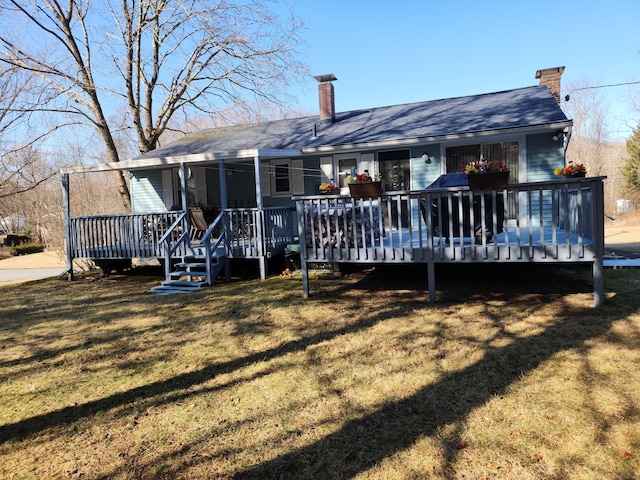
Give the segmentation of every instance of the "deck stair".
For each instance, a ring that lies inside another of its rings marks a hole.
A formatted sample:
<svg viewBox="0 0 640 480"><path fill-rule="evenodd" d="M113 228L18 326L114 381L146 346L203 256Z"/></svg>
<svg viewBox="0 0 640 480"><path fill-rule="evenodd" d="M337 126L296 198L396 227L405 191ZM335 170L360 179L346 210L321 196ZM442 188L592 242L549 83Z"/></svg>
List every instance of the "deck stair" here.
<svg viewBox="0 0 640 480"><path fill-rule="evenodd" d="M173 266L172 270L164 281L158 286L151 288L150 293L162 294L183 293L188 293L201 290L210 287L215 279L224 268L225 259L225 255L213 255L210 269L210 279L207 278L207 270L206 257L202 256L187 256Z"/></svg>

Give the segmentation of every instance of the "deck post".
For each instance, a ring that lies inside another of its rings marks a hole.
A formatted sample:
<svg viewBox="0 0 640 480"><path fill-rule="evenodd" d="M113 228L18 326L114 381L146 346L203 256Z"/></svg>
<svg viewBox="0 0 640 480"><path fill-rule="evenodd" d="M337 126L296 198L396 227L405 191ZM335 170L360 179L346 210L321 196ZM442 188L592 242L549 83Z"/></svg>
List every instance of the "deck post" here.
<svg viewBox="0 0 640 480"><path fill-rule="evenodd" d="M435 275L435 262L428 262L427 265L428 281L429 299L429 303L435 303L436 299Z"/></svg>
<svg viewBox="0 0 640 480"><path fill-rule="evenodd" d="M594 302L594 307L601 307L604 303L604 270L603 266L604 250L604 184L602 179L597 179L592 184L592 189L594 198L592 215L593 221L593 238L595 250L595 260L593 264Z"/></svg>
<svg viewBox="0 0 640 480"><path fill-rule="evenodd" d="M599 257L593 264L593 272L594 294L594 307L598 308L603 306L604 302L604 277L603 258Z"/></svg>
<svg viewBox="0 0 640 480"><path fill-rule="evenodd" d="M73 281L73 256L71 243L70 220L70 200L69 202L70 193L69 174L64 172L61 176L63 199L64 225L66 254L67 260L66 273L69 281Z"/></svg>
<svg viewBox="0 0 640 480"><path fill-rule="evenodd" d="M304 207L303 202L298 200L296 203L296 210L298 222L298 227L300 247L300 253L302 277L303 297L306 300L309 296L309 285L308 270L306 246L306 236L304 216Z"/></svg>

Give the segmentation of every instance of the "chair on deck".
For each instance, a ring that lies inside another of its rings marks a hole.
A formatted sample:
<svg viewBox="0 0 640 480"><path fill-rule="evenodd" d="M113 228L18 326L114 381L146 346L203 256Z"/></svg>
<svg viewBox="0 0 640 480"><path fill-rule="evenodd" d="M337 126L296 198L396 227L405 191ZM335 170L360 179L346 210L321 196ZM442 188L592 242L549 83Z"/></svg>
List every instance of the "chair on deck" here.
<svg viewBox="0 0 640 480"><path fill-rule="evenodd" d="M190 237L192 241L201 240L204 234L208 230L209 225L204 216L202 209L199 207L189 208L190 215L191 235Z"/></svg>

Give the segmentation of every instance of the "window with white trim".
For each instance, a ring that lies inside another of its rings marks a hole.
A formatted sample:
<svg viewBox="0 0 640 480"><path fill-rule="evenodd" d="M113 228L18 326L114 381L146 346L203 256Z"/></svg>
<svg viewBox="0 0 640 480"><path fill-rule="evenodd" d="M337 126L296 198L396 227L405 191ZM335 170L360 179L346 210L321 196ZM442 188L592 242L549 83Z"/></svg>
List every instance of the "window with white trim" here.
<svg viewBox="0 0 640 480"><path fill-rule="evenodd" d="M292 194L292 181L291 160L273 160L270 162L271 194L273 196L284 196Z"/></svg>

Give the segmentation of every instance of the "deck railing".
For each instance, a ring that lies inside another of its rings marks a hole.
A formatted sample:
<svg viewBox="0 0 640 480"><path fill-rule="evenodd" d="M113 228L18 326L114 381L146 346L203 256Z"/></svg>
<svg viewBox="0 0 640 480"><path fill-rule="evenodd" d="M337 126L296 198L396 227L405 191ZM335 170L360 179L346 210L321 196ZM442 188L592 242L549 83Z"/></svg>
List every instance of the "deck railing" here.
<svg viewBox="0 0 640 480"><path fill-rule="evenodd" d="M233 256L244 258L257 258L265 255L267 251L271 254L278 254L283 252L286 245L293 242L295 233L293 216L294 209L290 207L269 207L261 210L257 208L239 208L225 209L229 226L231 251Z"/></svg>
<svg viewBox="0 0 640 480"><path fill-rule="evenodd" d="M186 221L175 226L165 245L161 244L160 240L179 219L184 218L184 211L153 213L86 216L69 218L68 237L72 258L109 259L154 258L165 258L167 245L175 257L188 255L190 242L183 235L190 227ZM226 219L218 222L219 226L213 232L218 235L225 227L229 233L227 244L232 256L238 258L258 258L269 253L273 254L282 253L286 244L293 242L295 233L292 207L274 207L261 210L254 208L237 208L225 210ZM175 249L171 245L179 238L183 239Z"/></svg>
<svg viewBox="0 0 640 480"><path fill-rule="evenodd" d="M489 259L500 261L519 260L592 260L585 251L603 247L602 222L602 178L592 178L510 185L508 190L473 192L466 187L384 193L381 197L360 199L342 196L327 196L297 197L297 206L303 255L310 262L336 261L341 262L441 262Z"/></svg>
<svg viewBox="0 0 640 480"><path fill-rule="evenodd" d="M73 258L117 259L136 258L161 258L164 253L160 244L160 240L167 230L178 218L182 212L163 212L155 213L108 215L103 215L76 217L69 218L68 240Z"/></svg>
<svg viewBox="0 0 640 480"><path fill-rule="evenodd" d="M603 177L584 178L509 185L507 189L472 192L466 187L390 192L374 198L356 199L339 195L295 197L300 235L304 294L308 294L306 263L313 262L396 263L409 262L436 263L461 262L594 262L594 269L601 264L604 251L603 200Z"/></svg>

